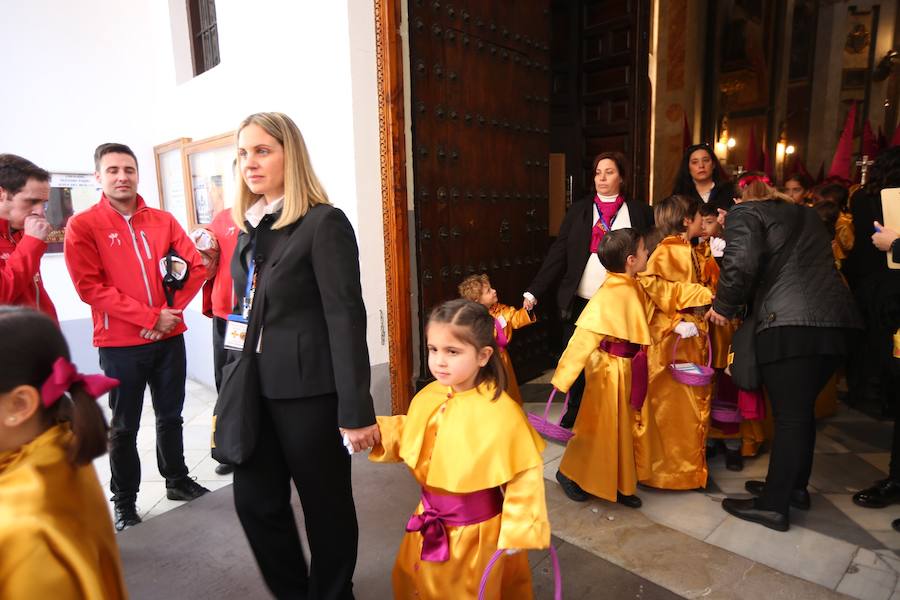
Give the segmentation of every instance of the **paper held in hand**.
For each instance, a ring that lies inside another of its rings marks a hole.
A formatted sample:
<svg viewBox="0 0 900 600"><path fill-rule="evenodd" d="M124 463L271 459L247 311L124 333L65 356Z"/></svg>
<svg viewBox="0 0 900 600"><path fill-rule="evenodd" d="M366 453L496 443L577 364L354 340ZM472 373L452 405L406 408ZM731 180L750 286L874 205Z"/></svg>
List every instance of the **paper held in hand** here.
<svg viewBox="0 0 900 600"><path fill-rule="evenodd" d="M900 188L886 188L881 190L881 199L884 219L882 223L887 228L900 232ZM886 252L889 269L900 269L900 263L893 262L891 252Z"/></svg>

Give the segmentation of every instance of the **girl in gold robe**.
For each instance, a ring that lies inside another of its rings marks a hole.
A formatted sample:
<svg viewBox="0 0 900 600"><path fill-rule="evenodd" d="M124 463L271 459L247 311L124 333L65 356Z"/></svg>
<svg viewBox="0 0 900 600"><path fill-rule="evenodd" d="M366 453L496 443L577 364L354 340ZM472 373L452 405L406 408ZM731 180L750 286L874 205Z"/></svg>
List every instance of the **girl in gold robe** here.
<svg viewBox="0 0 900 600"><path fill-rule="evenodd" d="M81 376L68 361L69 352L61 332L49 318L26 308L0 308L0 350L5 364L0 372L0 598L90 598L119 599L127 596L109 511L91 461L106 451L106 423L94 397L105 392L117 383L102 376Z"/></svg>
<svg viewBox="0 0 900 600"><path fill-rule="evenodd" d="M632 228L607 232L599 244L597 253L601 263L607 269L607 278L582 312L576 324L576 328L560 360L551 382L556 389L567 392L581 371L585 372L586 385L581 406L573 428L574 436L568 443L556 477L569 498L578 501L588 500L588 494L636 508L642 505L635 493L637 481L634 458L632 431L635 414L630 402L632 391L632 360L640 348L652 343L648 320L655 306L635 277L647 265L647 251L642 238ZM699 285L684 286L656 280L653 294L671 294L679 307L707 305L711 299L710 291Z"/></svg>
<svg viewBox="0 0 900 600"><path fill-rule="evenodd" d="M542 451L545 443L533 429L519 406L504 391L506 374L497 355L493 320L484 306L461 299L447 302L433 310L426 330L430 370L437 379L414 397L407 415L377 418L381 439L368 458L375 462L404 462L422 487L422 499L409 521L391 574L395 599L476 599L482 573L497 549L508 551L493 568L486 590L486 598L528 599L532 597L530 568L525 550L549 547L550 531L544 493Z"/></svg>
<svg viewBox="0 0 900 600"><path fill-rule="evenodd" d="M496 290L491 286L489 278L486 274L468 276L458 287L461 297L480 304L488 308L491 315L495 321L495 339L497 340L498 354L507 375L507 386L506 393L519 404L523 402L509 353L507 347L512 338L514 330L522 328L532 324L536 321L534 314L523 307L519 309L499 302Z"/></svg>
<svg viewBox="0 0 900 600"><path fill-rule="evenodd" d="M650 329L655 342L647 349L649 375L647 396L634 427L635 458L638 480L643 484L662 489L693 489L705 487L708 473L705 454L709 424L711 386L688 386L675 380L667 367L673 361L673 348L678 341L677 360L706 365L708 359L707 328L702 309L681 309L670 294L650 294L658 308L651 318ZM664 237L650 256L647 268L640 280L647 290L657 281L702 283L700 265L689 240L701 234L701 218L699 212L699 200L682 196L671 196L654 206L656 226Z"/></svg>

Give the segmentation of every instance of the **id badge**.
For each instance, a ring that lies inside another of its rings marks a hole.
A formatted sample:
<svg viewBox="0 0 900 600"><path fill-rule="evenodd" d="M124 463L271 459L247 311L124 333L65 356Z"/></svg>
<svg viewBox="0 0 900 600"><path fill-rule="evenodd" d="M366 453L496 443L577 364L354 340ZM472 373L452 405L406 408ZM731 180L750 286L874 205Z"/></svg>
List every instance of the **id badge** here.
<svg viewBox="0 0 900 600"><path fill-rule="evenodd" d="M224 348L239 351L243 350L244 343L246 336L248 325L247 320L239 315L233 314L228 316L224 338Z"/></svg>

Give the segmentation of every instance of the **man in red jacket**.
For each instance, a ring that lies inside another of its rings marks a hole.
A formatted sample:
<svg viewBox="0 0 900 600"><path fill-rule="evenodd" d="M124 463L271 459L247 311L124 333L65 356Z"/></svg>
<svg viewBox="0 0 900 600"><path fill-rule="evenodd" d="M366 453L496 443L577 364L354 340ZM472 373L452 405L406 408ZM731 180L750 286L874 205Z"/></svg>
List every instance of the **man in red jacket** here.
<svg viewBox="0 0 900 600"><path fill-rule="evenodd" d="M104 191L98 203L68 220L65 241L65 261L80 298L91 306L94 329L93 342L99 349L100 364L107 376L120 380L120 386L108 394L112 413L110 439L111 488L115 508L114 523L117 531L141 522L135 504L139 487L141 467L136 444L145 387L149 385L156 418L156 452L159 471L165 479L168 500L192 500L209 491L189 478L183 455L182 412L185 394L186 364L182 311L203 285L205 273L200 256L171 213L148 207L137 193L138 169L135 154L123 144L102 144L95 152L96 177ZM171 302L167 302L160 265L174 251L188 268Z"/></svg>
<svg viewBox="0 0 900 600"><path fill-rule="evenodd" d="M0 154L0 304L28 306L40 310L56 321L57 317L54 305L44 289L40 273L40 261L47 248L46 239L52 229L44 215L44 204L49 199L50 185L50 174L26 159L12 154Z"/></svg>

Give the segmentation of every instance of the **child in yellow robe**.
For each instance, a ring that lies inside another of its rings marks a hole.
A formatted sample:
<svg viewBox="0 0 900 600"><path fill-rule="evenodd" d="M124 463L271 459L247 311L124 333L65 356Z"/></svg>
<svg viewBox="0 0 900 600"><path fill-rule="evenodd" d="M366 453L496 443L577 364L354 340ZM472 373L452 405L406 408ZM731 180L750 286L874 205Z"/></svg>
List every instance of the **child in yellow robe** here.
<svg viewBox="0 0 900 600"><path fill-rule="evenodd" d="M0 372L0 598L92 598L115 599L127 597L110 513L91 461L106 452L106 424L95 398L118 383L102 376L80 376L69 361L69 352L60 330L49 318L29 309L0 307L0 351L4 364Z"/></svg>
<svg viewBox="0 0 900 600"><path fill-rule="evenodd" d="M574 435L568 443L556 476L567 496L574 501L586 501L590 494L634 508L641 507L641 501L635 494L637 481L634 458L632 434L634 411L630 402L632 391L632 360L641 347L652 343L648 320L655 306L635 276L647 266L647 251L643 238L631 228L607 232L600 242L597 252L600 261L607 271L607 278L582 312L572 336L559 362L551 382L557 390L567 392L581 371L585 371L586 385L581 406L573 428ZM670 295L679 307L710 304L711 295L708 289L698 284L683 286L655 280L653 293Z"/></svg>
<svg viewBox="0 0 900 600"><path fill-rule="evenodd" d="M495 337L497 341L499 357L504 367L507 377L507 386L506 393L521 405L523 402L509 353L507 347L512 338L513 331L533 324L536 320L533 313L524 308L517 309L511 306L499 303L496 290L491 286L489 278L486 274L468 276L458 287L459 293L462 298L481 304L488 309L495 322Z"/></svg>
<svg viewBox="0 0 900 600"><path fill-rule="evenodd" d="M527 554L521 550L547 548L551 540L544 492L542 451L545 443L530 425L524 412L505 392L505 372L497 354L493 319L483 305L461 299L444 303L431 313L426 331L429 368L436 379L415 396L406 415L377 418L381 437L368 458L375 462L404 462L422 487L421 501L407 525L391 577L395 599L475 599L486 564L498 549L507 551L491 572L485 598L532 599L531 578Z"/></svg>
<svg viewBox="0 0 900 600"><path fill-rule="evenodd" d="M744 419L737 423L719 424L712 418L707 443L711 453L715 452L720 445L724 445L726 453L726 467L733 471L741 471L743 467L743 457L755 457L766 437L763 422L755 419ZM701 282L710 288L715 295L720 272L715 256L721 257L724 250L723 230L718 221L718 213L717 208L701 204L702 236L700 243L694 249L701 266ZM737 328L737 322L722 326L709 323L709 328L712 347L712 367L716 369L715 390L716 395L734 395L728 399L737 402L738 389L724 371L728 364L728 356L733 335Z"/></svg>
<svg viewBox="0 0 900 600"><path fill-rule="evenodd" d="M706 486L708 472L705 454L710 415L711 386L690 386L679 382L669 373L668 365L673 362L673 348L678 341L677 361L706 365L708 360L707 327L703 309L697 308L684 310L673 303L671 297L652 295L658 309L651 317L650 328L654 341L647 351L649 376L647 396L634 427L635 457L638 479L642 484L663 489L694 489ZM651 255L645 272L641 274L640 282L646 287L657 281L702 283L701 267L689 241L701 234L700 200L676 194L654 205L654 216L659 233L664 236Z"/></svg>

